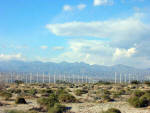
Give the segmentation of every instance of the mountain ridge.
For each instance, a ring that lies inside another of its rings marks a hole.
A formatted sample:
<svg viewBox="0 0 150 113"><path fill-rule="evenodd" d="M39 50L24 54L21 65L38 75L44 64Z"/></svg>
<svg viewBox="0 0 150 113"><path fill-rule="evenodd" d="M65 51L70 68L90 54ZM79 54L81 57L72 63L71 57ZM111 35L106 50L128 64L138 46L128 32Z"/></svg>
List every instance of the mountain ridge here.
<svg viewBox="0 0 150 113"><path fill-rule="evenodd" d="M145 69L139 69L129 66L121 64L119 64L111 66L98 65L96 64L92 65L81 62L70 63L66 62L54 63L56 62L44 62L38 61L28 62L15 60L11 60L9 61L0 61L0 72L37 72L54 73L58 73L65 74L63 73L76 74L85 74L89 76L101 76L105 75L110 76L114 75L115 72L122 73L138 73L146 71L150 71L149 70Z"/></svg>

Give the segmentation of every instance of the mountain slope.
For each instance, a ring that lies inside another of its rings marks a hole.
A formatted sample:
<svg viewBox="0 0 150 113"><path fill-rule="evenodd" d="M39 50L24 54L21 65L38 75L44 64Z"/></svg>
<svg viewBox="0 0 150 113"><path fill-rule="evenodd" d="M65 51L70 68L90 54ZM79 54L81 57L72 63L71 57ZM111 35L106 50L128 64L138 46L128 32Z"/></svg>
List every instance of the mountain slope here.
<svg viewBox="0 0 150 113"><path fill-rule="evenodd" d="M73 63L62 62L60 63L47 62L45 63L37 61L35 62L28 62L12 60L13 61L0 61L0 71L3 72L41 72L50 73L55 74L53 73L66 74L64 73L71 74L77 74L81 75L85 74L89 76L110 76L114 75L115 72L122 73L133 73L148 71L146 70L138 69L124 65L121 64L112 66L94 65L90 65L82 62L80 63L77 62Z"/></svg>

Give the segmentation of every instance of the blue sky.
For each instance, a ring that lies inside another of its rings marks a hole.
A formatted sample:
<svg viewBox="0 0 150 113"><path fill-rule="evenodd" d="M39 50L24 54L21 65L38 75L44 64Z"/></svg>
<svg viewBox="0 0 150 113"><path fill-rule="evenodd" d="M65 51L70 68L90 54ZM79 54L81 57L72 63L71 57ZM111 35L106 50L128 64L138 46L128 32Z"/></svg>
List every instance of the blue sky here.
<svg viewBox="0 0 150 113"><path fill-rule="evenodd" d="M145 68L150 67L150 59L149 55L150 49L149 45L150 37L149 33L150 31L149 23L150 15L150 0L54 0L0 0L0 60L10 60L14 59L30 61L36 61L38 60L43 61L60 62L64 61L71 62L83 62L91 64L109 65L122 64L128 65L141 68Z"/></svg>

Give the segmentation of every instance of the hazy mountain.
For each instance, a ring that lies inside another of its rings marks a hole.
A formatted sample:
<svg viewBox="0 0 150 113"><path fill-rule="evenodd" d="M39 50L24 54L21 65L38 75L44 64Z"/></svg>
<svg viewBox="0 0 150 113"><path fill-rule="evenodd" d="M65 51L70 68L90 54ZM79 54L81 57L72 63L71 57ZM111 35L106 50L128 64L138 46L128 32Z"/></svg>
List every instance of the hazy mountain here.
<svg viewBox="0 0 150 113"><path fill-rule="evenodd" d="M147 71L146 69L144 70L140 69L136 69L136 68L120 64L118 65L111 66L95 65L90 65L82 62L78 63L79 62L71 63L63 62L59 63L47 62L45 63L37 61L35 62L28 62L12 60L10 61L0 61L0 71L3 72L37 72L54 73L58 73L65 74L63 73L72 74L85 74L89 76L110 76L114 75L114 72L129 73L129 72L131 73L135 72L134 73L140 72Z"/></svg>

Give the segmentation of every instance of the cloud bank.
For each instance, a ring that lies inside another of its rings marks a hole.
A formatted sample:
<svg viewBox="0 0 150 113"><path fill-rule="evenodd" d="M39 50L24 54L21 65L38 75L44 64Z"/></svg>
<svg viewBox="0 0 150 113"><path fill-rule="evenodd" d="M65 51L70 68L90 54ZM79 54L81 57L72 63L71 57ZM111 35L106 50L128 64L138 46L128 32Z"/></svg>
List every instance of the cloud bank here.
<svg viewBox="0 0 150 113"><path fill-rule="evenodd" d="M53 58L54 61L66 61L70 62L81 61L92 64L98 64L111 65L121 63L119 64L124 64L133 66L138 67L137 63L140 63L142 67L150 66L149 64L143 64L146 62L150 62L150 53L149 55L150 48L148 42L150 42L150 25L144 22L143 19L144 17L145 19L145 15L141 13L135 13L134 15L126 18L120 19L114 19L103 21L81 22L77 21L65 23L55 24L47 24L46 27L52 33L58 36L75 37L90 37L91 39L89 40L84 38L81 40L72 40L67 43L69 43L69 47L68 51L66 51L58 56L57 58ZM97 40L94 39L97 38Z"/></svg>

